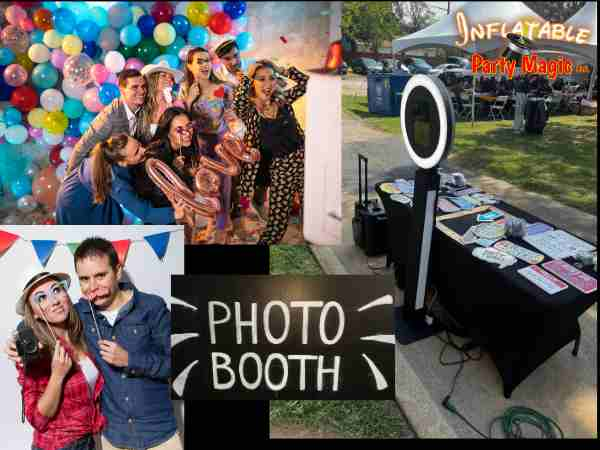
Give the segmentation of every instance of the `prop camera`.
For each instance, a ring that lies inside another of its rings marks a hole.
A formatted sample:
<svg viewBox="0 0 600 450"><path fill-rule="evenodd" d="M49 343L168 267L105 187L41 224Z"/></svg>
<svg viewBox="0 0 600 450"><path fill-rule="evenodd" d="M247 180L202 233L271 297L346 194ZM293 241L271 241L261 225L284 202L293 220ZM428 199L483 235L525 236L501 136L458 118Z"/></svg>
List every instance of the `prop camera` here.
<svg viewBox="0 0 600 450"><path fill-rule="evenodd" d="M443 83L436 78L420 74L411 77L403 92L400 115L402 134L405 146L411 158L418 167L415 174L415 185L413 201L413 217L409 239L408 256L406 268L406 283L404 304L402 309L398 309L399 319L406 323L404 339L398 337L400 342L405 344L427 337L435 332L425 322L425 298L428 282L430 252L440 179L437 166L449 153L454 138L455 118L449 93Z"/></svg>

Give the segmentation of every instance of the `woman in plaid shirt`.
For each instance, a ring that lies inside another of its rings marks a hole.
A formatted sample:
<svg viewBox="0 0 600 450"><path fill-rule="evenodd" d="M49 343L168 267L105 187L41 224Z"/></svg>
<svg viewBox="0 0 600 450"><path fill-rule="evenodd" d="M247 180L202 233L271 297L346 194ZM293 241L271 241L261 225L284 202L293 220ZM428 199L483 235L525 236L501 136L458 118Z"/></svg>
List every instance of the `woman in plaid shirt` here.
<svg viewBox="0 0 600 450"><path fill-rule="evenodd" d="M25 325L32 329L41 345L36 358L23 360L23 364L17 366L19 383L22 387L25 416L34 429L33 450L95 450L93 435L101 431L106 421L100 410L100 396L105 380L89 352L84 339L82 322L73 307L67 291L70 283L68 274L43 272L30 279L17 303L16 312L23 316Z"/></svg>

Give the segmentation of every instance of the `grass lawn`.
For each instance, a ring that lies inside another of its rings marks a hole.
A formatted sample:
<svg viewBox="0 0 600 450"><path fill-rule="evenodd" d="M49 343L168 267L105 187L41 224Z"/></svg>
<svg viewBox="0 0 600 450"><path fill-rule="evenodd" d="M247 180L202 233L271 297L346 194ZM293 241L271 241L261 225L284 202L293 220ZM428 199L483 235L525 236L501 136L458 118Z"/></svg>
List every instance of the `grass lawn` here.
<svg viewBox="0 0 600 450"><path fill-rule="evenodd" d="M410 427L398 409L392 401L322 401L310 400L285 401L279 400L270 402L270 425L299 425L311 430L326 431L333 432L343 437L354 438L393 438L410 437L414 435ZM319 275L324 273L308 247L304 245L281 245L270 247L270 272L274 275Z"/></svg>
<svg viewBox="0 0 600 450"><path fill-rule="evenodd" d="M453 150L449 158L449 162L463 168L506 181L525 190L547 195L562 203L592 214L597 215L597 116L564 115L551 117L541 136L533 135L516 135L512 133L512 121L486 121L478 122L472 127L470 122L457 122L456 133ZM398 117L386 117L369 114L366 97L352 96L343 96L343 110L363 119L368 125L389 133L400 134L400 121Z"/></svg>

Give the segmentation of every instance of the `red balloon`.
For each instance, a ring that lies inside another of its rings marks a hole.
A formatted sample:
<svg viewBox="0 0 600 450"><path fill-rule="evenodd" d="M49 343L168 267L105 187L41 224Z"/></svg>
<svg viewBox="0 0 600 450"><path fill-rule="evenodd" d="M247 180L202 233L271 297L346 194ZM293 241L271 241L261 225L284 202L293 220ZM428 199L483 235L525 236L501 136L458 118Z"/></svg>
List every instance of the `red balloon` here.
<svg viewBox="0 0 600 450"><path fill-rule="evenodd" d="M223 12L217 12L212 15L209 20L208 24L210 29L216 34L221 35L228 33L232 27L232 20L229 15Z"/></svg>
<svg viewBox="0 0 600 450"><path fill-rule="evenodd" d="M61 145L56 145L50 150L49 155L49 160L51 164L55 167L56 167L65 161L61 160L60 154L62 147Z"/></svg>
<svg viewBox="0 0 600 450"><path fill-rule="evenodd" d="M36 10L33 14L33 22L35 26L39 29L43 31L48 31L54 27L53 22L52 13L50 10L43 8Z"/></svg>
<svg viewBox="0 0 600 450"><path fill-rule="evenodd" d="M55 172L55 167L49 166L42 170L32 184L32 194L36 201L46 207L50 211L54 211L56 206L56 198L57 192L60 186L60 182L57 178Z"/></svg>
<svg viewBox="0 0 600 450"><path fill-rule="evenodd" d="M22 7L22 8L27 9L37 5L41 2L39 1L24 1L20 2L16 1L12 3L15 4Z"/></svg>
<svg viewBox="0 0 600 450"><path fill-rule="evenodd" d="M38 95L36 91L30 86L24 85L16 88L13 92L10 99L10 103L16 108L22 112L27 113L33 109L38 105Z"/></svg>
<svg viewBox="0 0 600 450"><path fill-rule="evenodd" d="M155 2L151 9L151 15L155 20L157 24L165 22L170 22L174 15L174 9L172 5L168 2Z"/></svg>

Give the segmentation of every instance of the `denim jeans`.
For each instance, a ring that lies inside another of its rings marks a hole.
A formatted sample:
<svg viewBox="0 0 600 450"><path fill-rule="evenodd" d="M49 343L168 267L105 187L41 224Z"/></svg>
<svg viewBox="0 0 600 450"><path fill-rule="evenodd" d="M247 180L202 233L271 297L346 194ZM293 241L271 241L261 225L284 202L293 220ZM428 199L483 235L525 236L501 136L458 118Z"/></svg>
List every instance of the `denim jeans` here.
<svg viewBox="0 0 600 450"><path fill-rule="evenodd" d="M92 434L90 434L60 449L61 450L95 450L95 442ZM32 450L43 450L39 448L32 445Z"/></svg>

